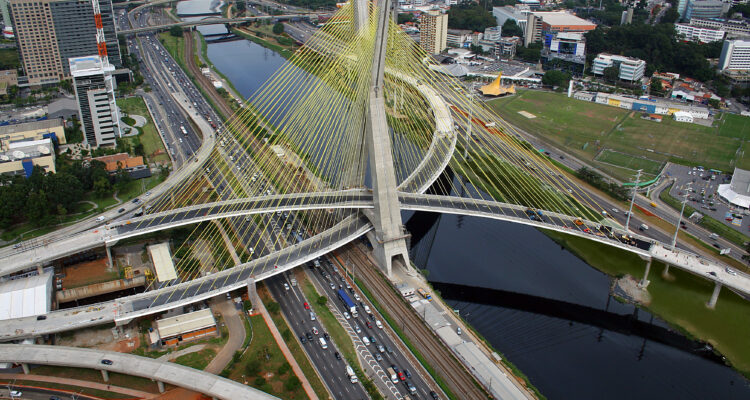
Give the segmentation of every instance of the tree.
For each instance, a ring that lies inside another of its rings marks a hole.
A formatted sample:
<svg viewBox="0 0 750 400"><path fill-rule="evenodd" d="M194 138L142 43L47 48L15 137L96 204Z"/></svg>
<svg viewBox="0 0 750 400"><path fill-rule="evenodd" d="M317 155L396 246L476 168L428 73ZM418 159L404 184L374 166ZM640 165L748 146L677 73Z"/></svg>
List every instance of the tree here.
<svg viewBox="0 0 750 400"><path fill-rule="evenodd" d="M274 26L273 25L272 31L274 34L279 35L283 33L284 32L284 28L283 24L277 22Z"/></svg>
<svg viewBox="0 0 750 400"><path fill-rule="evenodd" d="M720 102L718 99L714 99L712 98L708 100L708 105L716 109L719 109L720 107Z"/></svg>
<svg viewBox="0 0 750 400"><path fill-rule="evenodd" d="M538 63L541 56L541 43L532 43L527 47L518 47L516 50L516 56L522 60L531 63Z"/></svg>
<svg viewBox="0 0 750 400"><path fill-rule="evenodd" d="M571 77L571 74L556 70L550 70L545 72L542 79L542 84L550 86L566 86Z"/></svg>
<svg viewBox="0 0 750 400"><path fill-rule="evenodd" d="M650 84L650 91L652 94L656 93L660 94L663 92L663 88L661 80L657 78L652 78Z"/></svg>
<svg viewBox="0 0 750 400"><path fill-rule="evenodd" d="M260 371L261 366L260 362L256 359L252 359L246 364L245 369L246 374L250 376L258 374Z"/></svg>
<svg viewBox="0 0 750 400"><path fill-rule="evenodd" d="M517 23L517 22L511 19L507 19L503 24L501 29L503 36L514 36L523 37L524 33L520 26Z"/></svg>
<svg viewBox="0 0 750 400"><path fill-rule="evenodd" d="M301 383L299 379L296 375L292 375L287 378L287 379L284 384L284 389L290 392L295 390L299 388L301 385Z"/></svg>
<svg viewBox="0 0 750 400"><path fill-rule="evenodd" d="M246 10L246 4L244 0L239 0L235 1L235 8L238 13L244 13Z"/></svg>
<svg viewBox="0 0 750 400"><path fill-rule="evenodd" d="M183 31L182 27L175 25L171 27L170 28L169 32L171 36L176 37L180 37L183 35Z"/></svg>
<svg viewBox="0 0 750 400"><path fill-rule="evenodd" d="M398 24L404 24L408 22L416 22L417 20L415 16L413 14L409 13L399 13L397 19Z"/></svg>
<svg viewBox="0 0 750 400"><path fill-rule="evenodd" d="M610 66L612 67L608 67L603 70L603 76L606 81L611 82L616 82L619 78L619 68L616 66Z"/></svg>
<svg viewBox="0 0 750 400"><path fill-rule="evenodd" d="M112 188L110 183L108 179L104 178L99 178L94 182L93 187L94 191L98 197L103 198L111 194Z"/></svg>
<svg viewBox="0 0 750 400"><path fill-rule="evenodd" d="M273 301L269 303L267 307L267 310L272 313L278 313L280 310L280 306L277 302L273 302Z"/></svg>
<svg viewBox="0 0 750 400"><path fill-rule="evenodd" d="M319 305L324 306L325 306L328 300L329 299L325 296L322 295L318 297L317 302Z"/></svg>
<svg viewBox="0 0 750 400"><path fill-rule="evenodd" d="M470 1L464 1L459 4L451 7L448 13L448 26L452 29L465 29L474 31L483 32L487 27L496 26L497 22L490 12L486 10L479 5Z"/></svg>

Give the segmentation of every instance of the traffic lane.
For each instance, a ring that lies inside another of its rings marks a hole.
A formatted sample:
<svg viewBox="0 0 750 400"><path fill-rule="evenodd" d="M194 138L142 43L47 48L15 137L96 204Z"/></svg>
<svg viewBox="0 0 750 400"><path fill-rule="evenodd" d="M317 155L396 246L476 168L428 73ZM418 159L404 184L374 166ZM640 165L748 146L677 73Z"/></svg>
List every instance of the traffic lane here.
<svg viewBox="0 0 750 400"><path fill-rule="evenodd" d="M292 285L286 273L269 279L268 285L269 289L287 318L290 324L296 340L300 340L300 336L304 336L308 333L312 334L313 340L301 345L308 354L336 399L368 398L361 384L352 384L346 376L345 371L346 361L335 359L335 353L340 351L331 339L326 340L329 348L323 350L319 343L319 338L324 336L325 332L319 324L311 320L310 311L304 308L304 303L310 301L304 297L298 286ZM317 335L312 333L313 326L319 330ZM285 283L289 289L288 290L283 286Z"/></svg>
<svg viewBox="0 0 750 400"><path fill-rule="evenodd" d="M357 294L361 299L357 301L352 297L358 309L358 317L350 316L349 322L356 331L355 324L359 326L361 333L357 335L361 338L365 336L376 339L375 343L371 343L369 349L374 357L377 352L384 360L378 362L384 370L395 364L402 371L406 369L411 372L419 371L401 352L385 329L377 328L376 322L377 318L373 315L360 310L359 301L368 303L365 297ZM325 260L320 267L316 268L317 272L312 274L325 289L331 300L341 315L346 310L343 304L338 298L338 289L344 289L351 298L356 291L352 285L352 290L346 289L346 280L342 281L342 276L335 271L343 271L343 267L334 269L329 260ZM411 382L423 395L428 396L431 389L418 373L405 380ZM405 383L399 382L396 386L403 393L408 393ZM326 270L328 278L324 277L319 271ZM385 352L378 351L381 344L385 348ZM335 285L335 290L330 287L331 282ZM375 309L369 304L371 310ZM371 322L369 328L367 322ZM385 321L380 321L382 325ZM392 352L387 351L389 348Z"/></svg>
<svg viewBox="0 0 750 400"><path fill-rule="evenodd" d="M86 388L82 389L77 393L72 394L68 392L58 391L51 389L45 389L33 387L28 387L19 385L8 385L0 388L0 397L5 398L9 398L35 400L49 400L55 398L55 397L61 400L76 399L99 400L99 397L93 397L85 395ZM21 393L21 397L11 397L9 393L10 390ZM8 386L13 388L8 390Z"/></svg>

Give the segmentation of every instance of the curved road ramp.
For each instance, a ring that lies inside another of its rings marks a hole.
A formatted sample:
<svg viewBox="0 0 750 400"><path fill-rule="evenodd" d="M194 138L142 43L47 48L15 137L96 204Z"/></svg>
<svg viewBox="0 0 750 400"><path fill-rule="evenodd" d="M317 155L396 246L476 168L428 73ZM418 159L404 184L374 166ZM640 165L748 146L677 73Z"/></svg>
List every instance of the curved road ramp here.
<svg viewBox="0 0 750 400"><path fill-rule="evenodd" d="M0 349L0 362L61 366L94 369L101 371L106 380L109 372L131 375L151 379L161 384L166 383L186 389L204 394L213 398L231 400L241 399L264 400L278 400L278 398L255 389L210 373L168 362L122 353L61 346L35 345L1 344ZM25 372L28 366L24 366Z"/></svg>

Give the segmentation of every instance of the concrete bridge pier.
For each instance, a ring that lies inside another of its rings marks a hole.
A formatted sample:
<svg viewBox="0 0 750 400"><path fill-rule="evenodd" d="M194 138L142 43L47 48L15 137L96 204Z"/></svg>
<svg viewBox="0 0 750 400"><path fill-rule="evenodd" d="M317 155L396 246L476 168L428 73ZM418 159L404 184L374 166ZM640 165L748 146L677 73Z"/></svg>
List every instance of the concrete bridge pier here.
<svg viewBox="0 0 750 400"><path fill-rule="evenodd" d="M647 278L650 271L652 260L651 258L650 258L646 260L646 269L643 277L638 286L643 289L647 287L650 282Z"/></svg>
<svg viewBox="0 0 750 400"><path fill-rule="evenodd" d="M256 299L258 299L257 294L257 289L256 282L254 278L249 278L247 282L247 288L248 298L253 306L254 308L256 304Z"/></svg>
<svg viewBox="0 0 750 400"><path fill-rule="evenodd" d="M113 268L113 264L112 255L111 253L110 246L105 244L105 249L107 257L107 265L108 269L112 270Z"/></svg>
<svg viewBox="0 0 750 400"><path fill-rule="evenodd" d="M667 278L671 277L670 276L669 271L670 265L666 263L665 262L665 267L663 271L662 272L662 277Z"/></svg>
<svg viewBox="0 0 750 400"><path fill-rule="evenodd" d="M102 375L104 382L109 382L109 375L107 370L102 369L100 371Z"/></svg>
<svg viewBox="0 0 750 400"><path fill-rule="evenodd" d="M21 363L21 368L22 366L23 373L28 375L30 373L30 369L27 363Z"/></svg>
<svg viewBox="0 0 750 400"><path fill-rule="evenodd" d="M709 301L706 305L709 309L713 309L715 308L722 285L720 282L716 282L714 290L711 297Z"/></svg>
<svg viewBox="0 0 750 400"><path fill-rule="evenodd" d="M163 382L161 381L156 381L158 389L160 393L164 393L165 391L165 386Z"/></svg>

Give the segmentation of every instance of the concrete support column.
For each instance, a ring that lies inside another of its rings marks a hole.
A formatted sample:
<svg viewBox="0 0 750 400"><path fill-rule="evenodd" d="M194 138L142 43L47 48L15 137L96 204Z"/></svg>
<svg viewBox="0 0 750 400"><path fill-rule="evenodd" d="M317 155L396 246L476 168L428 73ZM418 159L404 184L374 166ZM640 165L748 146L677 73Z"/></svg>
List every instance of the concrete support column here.
<svg viewBox="0 0 750 400"><path fill-rule="evenodd" d="M104 369L100 370L100 371L102 375L104 382L109 382L109 375L107 370L102 370Z"/></svg>
<svg viewBox="0 0 750 400"><path fill-rule="evenodd" d="M722 287L722 283L716 282L714 290L710 299L708 303L706 304L709 309L714 309L717 302L720 291Z"/></svg>
<svg viewBox="0 0 750 400"><path fill-rule="evenodd" d="M648 259L646 263L646 268L643 279L640 281L639 285L641 288L645 288L648 286L649 282L647 278L650 271L651 263L652 263L652 259Z"/></svg>
<svg viewBox="0 0 750 400"><path fill-rule="evenodd" d="M254 308L256 305L256 299L258 299L257 292L256 282L254 278L249 278L247 282L247 289L248 297Z"/></svg>
<svg viewBox="0 0 750 400"><path fill-rule="evenodd" d="M669 264L665 264L665 267L662 273L662 276L666 277L669 276L669 270L670 266Z"/></svg>
<svg viewBox="0 0 750 400"><path fill-rule="evenodd" d="M158 388L158 389L160 393L164 393L165 392L165 388L164 383L160 381L156 381Z"/></svg>
<svg viewBox="0 0 750 400"><path fill-rule="evenodd" d="M43 273L43 266L42 264L38 264L37 267L37 271L39 275L42 275Z"/></svg>
<svg viewBox="0 0 750 400"><path fill-rule="evenodd" d="M30 370L28 364L24 363L22 363L21 366L24 374L29 374L30 372Z"/></svg>
<svg viewBox="0 0 750 400"><path fill-rule="evenodd" d="M107 258L107 265L110 270L113 269L113 263L111 251L109 246L105 245L105 247Z"/></svg>

